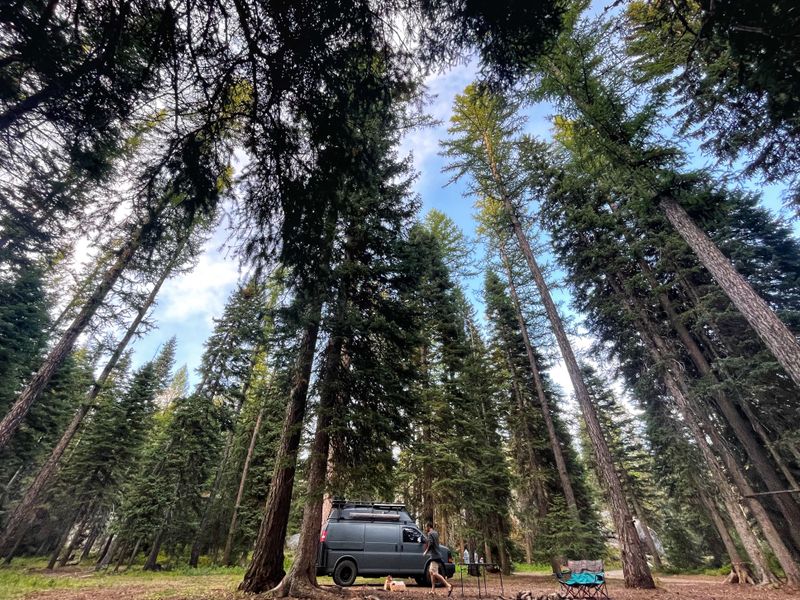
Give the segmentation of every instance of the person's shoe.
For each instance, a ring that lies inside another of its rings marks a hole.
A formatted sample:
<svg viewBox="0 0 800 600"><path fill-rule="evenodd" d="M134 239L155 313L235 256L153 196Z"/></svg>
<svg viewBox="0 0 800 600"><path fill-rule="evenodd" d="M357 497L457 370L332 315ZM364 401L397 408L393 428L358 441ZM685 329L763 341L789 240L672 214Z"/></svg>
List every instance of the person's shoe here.
<svg viewBox="0 0 800 600"><path fill-rule="evenodd" d="M448 589L447 597L450 597L452 594L454 585L450 585Z"/></svg>

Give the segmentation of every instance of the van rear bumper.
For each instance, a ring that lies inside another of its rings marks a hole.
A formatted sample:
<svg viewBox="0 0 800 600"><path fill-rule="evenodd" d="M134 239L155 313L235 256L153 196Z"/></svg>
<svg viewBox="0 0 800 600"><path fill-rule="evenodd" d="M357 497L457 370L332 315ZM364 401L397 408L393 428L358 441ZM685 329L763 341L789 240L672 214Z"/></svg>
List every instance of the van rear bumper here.
<svg viewBox="0 0 800 600"><path fill-rule="evenodd" d="M455 575L456 565L453 563L445 563L444 566L444 574L447 579L451 578Z"/></svg>

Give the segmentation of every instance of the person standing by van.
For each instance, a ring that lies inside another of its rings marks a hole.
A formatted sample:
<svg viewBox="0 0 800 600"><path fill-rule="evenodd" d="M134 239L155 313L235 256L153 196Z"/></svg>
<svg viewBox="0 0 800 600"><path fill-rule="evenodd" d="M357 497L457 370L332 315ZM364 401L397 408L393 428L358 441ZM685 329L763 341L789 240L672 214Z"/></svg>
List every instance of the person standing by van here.
<svg viewBox="0 0 800 600"><path fill-rule="evenodd" d="M428 554L430 557L429 570L429 577L431 584L431 594L435 596L435 588L438 580L448 588L448 597L452 595L453 586L447 582L446 578L438 572L440 563L443 559L439 550L439 537L438 532L433 528L433 524L430 520L426 525L427 537L426 543L423 550L423 554Z"/></svg>

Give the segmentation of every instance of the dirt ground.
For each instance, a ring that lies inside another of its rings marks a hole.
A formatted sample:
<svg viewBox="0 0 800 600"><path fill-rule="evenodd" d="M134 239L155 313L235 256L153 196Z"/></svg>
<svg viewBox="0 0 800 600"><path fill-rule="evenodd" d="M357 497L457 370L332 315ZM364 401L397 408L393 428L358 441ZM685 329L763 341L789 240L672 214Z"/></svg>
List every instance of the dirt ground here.
<svg viewBox="0 0 800 600"><path fill-rule="evenodd" d="M242 600L253 597L235 592L240 576L224 576L210 575L202 577L166 577L138 582L126 582L122 580L106 586L95 586L78 589L55 589L26 595L24 600ZM610 572L609 577L609 595L614 600L800 600L800 590L770 589L725 584L722 577L682 575L657 577L658 590L630 590L624 588L620 573ZM494 600L501 596L507 600L512 600L518 591L531 591L535 596L557 592L557 586L552 576L522 573L503 578L502 585L497 575L487 577L488 590L478 586L475 578L464 576L463 589L458 574L452 581L455 585L452 600L463 598L487 598ZM380 585L358 583L348 590L348 596L356 600L371 596L370 600L433 600L428 596L429 588L421 588L410 582L405 593L386 593ZM446 599L446 590L439 589L435 597L442 600ZM79 573L74 573L66 577L88 577Z"/></svg>

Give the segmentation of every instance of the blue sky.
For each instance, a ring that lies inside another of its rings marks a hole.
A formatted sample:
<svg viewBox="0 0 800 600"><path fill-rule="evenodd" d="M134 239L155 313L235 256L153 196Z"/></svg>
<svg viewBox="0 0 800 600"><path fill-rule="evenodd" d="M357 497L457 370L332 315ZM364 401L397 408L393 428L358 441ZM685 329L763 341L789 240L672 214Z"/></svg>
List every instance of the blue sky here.
<svg viewBox="0 0 800 600"><path fill-rule="evenodd" d="M195 370L200 363L204 342L213 328L213 317L220 315L228 296L241 277L240 264L223 246L230 233L224 220L208 243L198 265L191 273L168 280L164 285L152 315L158 327L135 344L134 359L137 364L150 359L164 342L174 335L178 341L176 366L187 365L191 384L198 380ZM441 124L412 132L402 141L401 154L412 153L418 176L413 187L422 199L423 213L434 208L448 215L470 238L475 236L472 201L462 196L465 186L461 183L447 185L448 175L441 172L445 162L439 155L439 140L444 139L455 95L461 92L475 78L476 68L474 61L428 77L426 84L432 99L427 110ZM552 106L541 104L526 110L528 132L543 138L550 137L550 116L554 111ZM775 212L780 211L782 186L774 185L762 189L756 181L746 182L746 187L763 192L764 204ZM463 282L479 311L482 274ZM564 365L556 364L550 373L565 391L571 389ZM695 147L689 147L693 166L711 166L712 162L704 158ZM564 291L556 293L564 310L569 311L568 297ZM573 340L578 350L587 348L590 340L579 337Z"/></svg>

